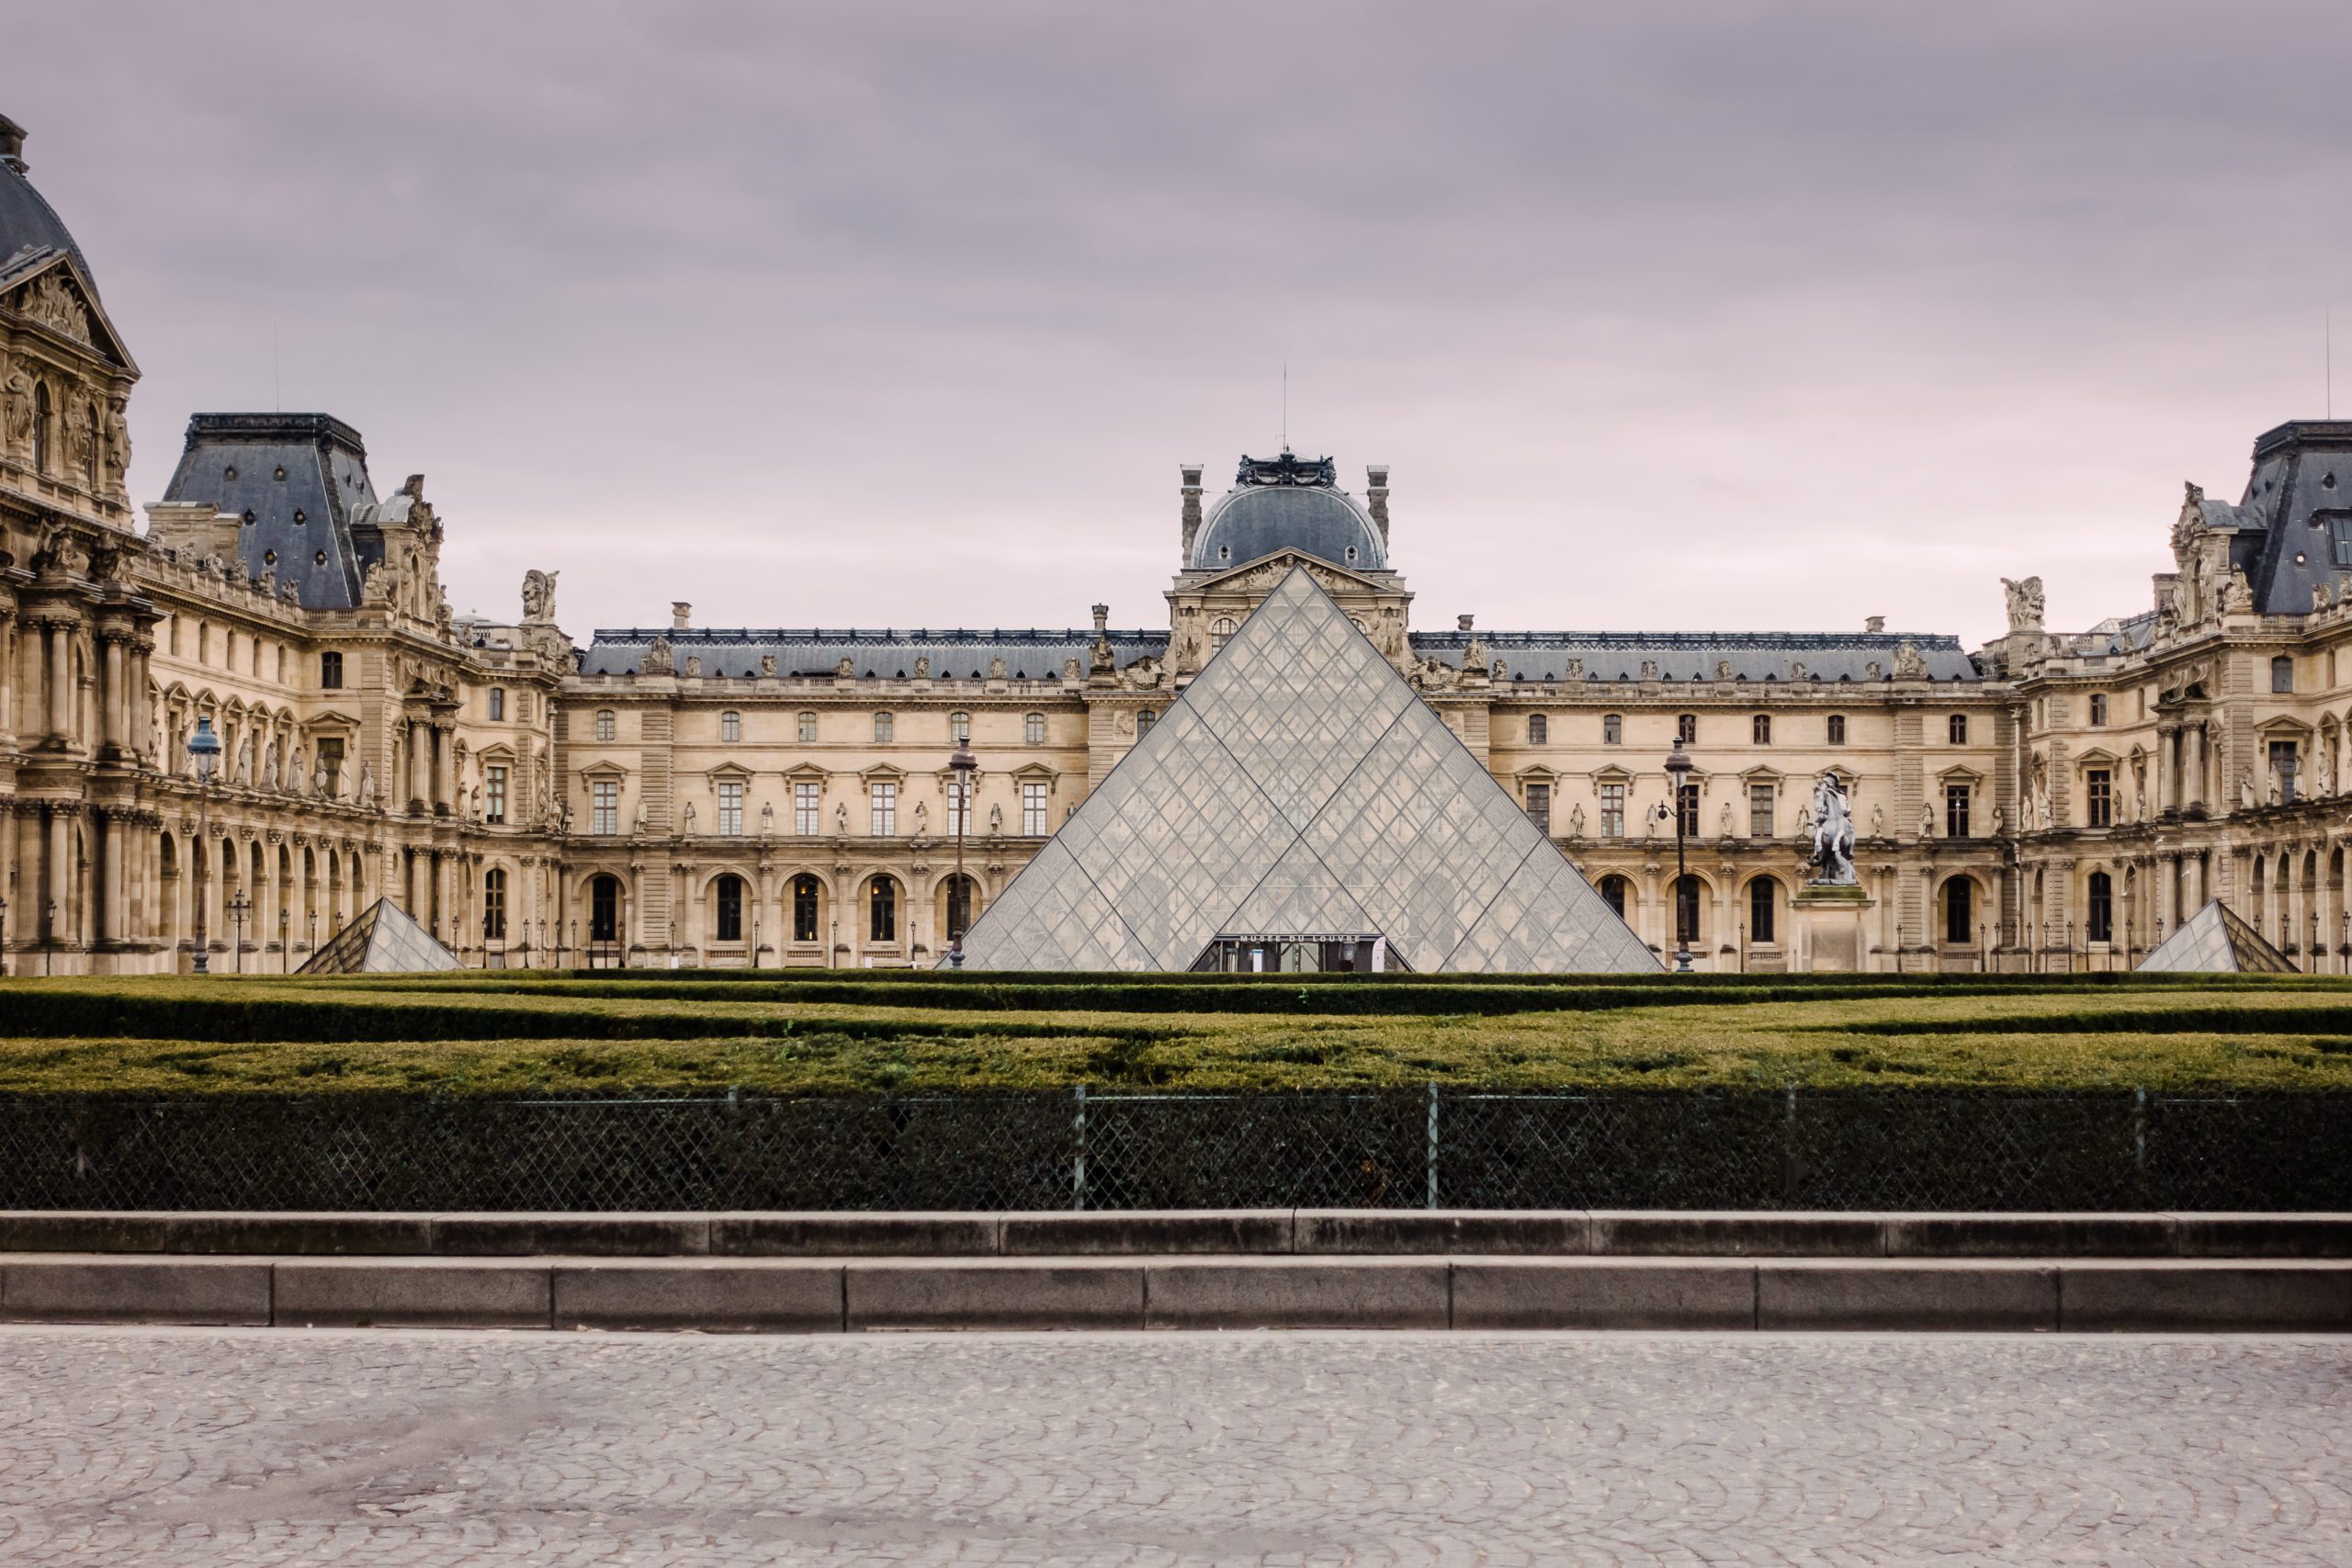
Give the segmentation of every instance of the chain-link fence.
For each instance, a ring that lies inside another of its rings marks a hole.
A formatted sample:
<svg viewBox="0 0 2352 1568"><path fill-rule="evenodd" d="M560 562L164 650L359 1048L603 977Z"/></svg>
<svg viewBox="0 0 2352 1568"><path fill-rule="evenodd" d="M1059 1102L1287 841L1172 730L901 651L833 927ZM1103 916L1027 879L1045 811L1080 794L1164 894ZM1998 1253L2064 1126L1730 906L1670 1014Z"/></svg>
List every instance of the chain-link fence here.
<svg viewBox="0 0 2352 1568"><path fill-rule="evenodd" d="M1228 1095L1053 1092L820 1099L334 1097L163 1100L88 1097L0 1100L0 1208L304 1210L1012 1210L1240 1207L2000 1209L2352 1209L2352 1096L1997 1092L1487 1093L1431 1089L1419 1093Z"/></svg>

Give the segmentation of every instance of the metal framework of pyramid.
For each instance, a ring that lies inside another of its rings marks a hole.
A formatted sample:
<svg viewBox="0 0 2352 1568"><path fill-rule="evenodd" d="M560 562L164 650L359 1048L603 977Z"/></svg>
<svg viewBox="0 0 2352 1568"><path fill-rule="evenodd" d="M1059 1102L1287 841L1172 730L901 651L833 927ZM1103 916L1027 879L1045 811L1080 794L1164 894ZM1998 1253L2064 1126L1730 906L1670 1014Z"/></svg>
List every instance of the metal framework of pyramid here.
<svg viewBox="0 0 2352 1568"><path fill-rule="evenodd" d="M1193 967L1217 938L1331 934L1385 937L1386 953L1414 972L1657 972L1658 960L1304 569L1294 569L965 936L967 966L1001 970L1181 971Z"/></svg>
<svg viewBox="0 0 2352 1568"><path fill-rule="evenodd" d="M379 898L328 940L296 973L332 975L427 972L458 969L460 960L390 899Z"/></svg>
<svg viewBox="0 0 2352 1568"><path fill-rule="evenodd" d="M2250 925L2217 898L2209 903L2155 947L2135 967L2141 973L2297 973L2295 964Z"/></svg>

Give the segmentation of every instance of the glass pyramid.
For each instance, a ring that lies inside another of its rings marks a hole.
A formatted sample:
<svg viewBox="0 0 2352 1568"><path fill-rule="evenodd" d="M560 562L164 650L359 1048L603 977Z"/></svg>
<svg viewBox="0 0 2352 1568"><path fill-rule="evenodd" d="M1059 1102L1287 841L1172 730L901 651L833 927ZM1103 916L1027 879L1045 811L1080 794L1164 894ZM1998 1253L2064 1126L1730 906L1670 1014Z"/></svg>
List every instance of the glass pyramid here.
<svg viewBox="0 0 2352 1568"><path fill-rule="evenodd" d="M1418 972L1656 972L1658 961L1304 569L1294 569L965 936L967 967L1004 970L1188 970L1217 937L1329 933L1384 936L1401 964Z"/></svg>
<svg viewBox="0 0 2352 1568"><path fill-rule="evenodd" d="M2154 948L2136 965L2136 973L2296 973L2295 964L2218 898L2209 903Z"/></svg>
<svg viewBox="0 0 2352 1568"><path fill-rule="evenodd" d="M460 968L459 959L390 899L379 899L322 944L296 972L301 975L333 975L428 972Z"/></svg>

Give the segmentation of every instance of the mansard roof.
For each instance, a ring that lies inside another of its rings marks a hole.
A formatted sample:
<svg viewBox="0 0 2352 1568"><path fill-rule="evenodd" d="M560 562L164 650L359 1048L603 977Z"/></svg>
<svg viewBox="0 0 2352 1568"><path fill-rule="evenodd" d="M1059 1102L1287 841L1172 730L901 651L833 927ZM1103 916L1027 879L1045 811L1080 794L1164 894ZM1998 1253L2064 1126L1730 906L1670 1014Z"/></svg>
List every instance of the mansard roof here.
<svg viewBox="0 0 2352 1568"><path fill-rule="evenodd" d="M359 604L365 560L352 536L353 522L373 517L377 504L360 433L340 420L320 413L199 413L191 418L182 457L166 491L166 501L214 504L223 515L246 519L239 533L241 563L249 577L274 570L281 583L291 582L306 609L350 609Z"/></svg>
<svg viewBox="0 0 2352 1568"><path fill-rule="evenodd" d="M1186 568L1195 570L1216 570L1257 560L1287 549L1298 549L1321 560L1365 571L1386 569L1385 545L1365 509L1337 486L1336 466L1331 458L1301 459L1285 448L1278 458L1241 458L1235 487L1212 505L1195 539Z"/></svg>
<svg viewBox="0 0 2352 1568"><path fill-rule="evenodd" d="M1067 661L1074 658L1084 671L1097 635L1091 629L1006 629L694 628L600 628L582 655L582 674L629 674L640 670L648 649L656 638L667 640L681 669L688 656L702 658L705 676L757 676L763 657L775 656L779 676L833 676L843 658L851 660L859 677L910 678L918 659L928 659L933 679L987 678L993 660L1002 658L1012 679L1059 680ZM1112 630L1105 634L1120 666L1147 656L1163 657L1170 638L1164 630Z"/></svg>
<svg viewBox="0 0 2352 1568"><path fill-rule="evenodd" d="M95 299L96 292L94 275L84 254L60 217L28 180L17 152L26 132L13 122L0 115L0 276L28 271L51 254L70 255Z"/></svg>
<svg viewBox="0 0 2352 1568"><path fill-rule="evenodd" d="M1595 682L1640 680L1645 664L1654 662L1660 681L1719 681L1718 664L1728 662L1732 680L1754 682L1791 681L1799 663L1810 681L1868 681L1870 664L1878 663L1883 677L1893 674L1900 649L1907 643L1918 654L1929 679L1940 682L1975 682L1983 676L1953 635L1798 633L1441 631L1411 634L1408 641L1416 655L1457 666L1473 635L1485 646L1489 658L1503 660L1510 677L1547 681L1568 680L1570 660L1580 660L1584 678Z"/></svg>
<svg viewBox="0 0 2352 1568"><path fill-rule="evenodd" d="M2254 590L2256 608L2267 615L2305 615L2312 609L2314 587L2335 584L2339 573L2335 552L2335 524L2352 533L2352 420L2290 421L2256 437L2247 488L2232 518L2217 520L2209 504L2207 526L2230 526L2248 536L2233 550L2233 562L2246 570Z"/></svg>

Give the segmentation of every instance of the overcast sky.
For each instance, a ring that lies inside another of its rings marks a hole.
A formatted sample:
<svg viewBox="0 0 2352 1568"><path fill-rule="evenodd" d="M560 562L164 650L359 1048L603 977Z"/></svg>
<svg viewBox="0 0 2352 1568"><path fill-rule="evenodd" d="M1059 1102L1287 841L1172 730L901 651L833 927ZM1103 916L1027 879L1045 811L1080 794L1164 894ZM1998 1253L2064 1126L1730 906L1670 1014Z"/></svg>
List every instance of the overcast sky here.
<svg viewBox="0 0 2352 1568"><path fill-rule="evenodd" d="M31 176L73 227L145 375L132 403L135 497L160 499L191 411L324 410L363 430L379 491L420 469L450 531L445 567L456 607L512 615L525 568L559 569L566 627L662 624L677 598L705 625L1080 625L1100 598L1120 626L1159 624L1178 550L1178 464L1200 461L1221 490L1238 455L1279 448L1287 360L1290 441L1361 491L1365 462L1394 465L1394 554L1426 628L1469 610L1487 627L1858 629L1865 615L1977 643L2001 628L2000 576L2043 575L2054 626L2143 609L2185 478L2234 500L2257 432L2324 412L2323 318L2345 318L2339 397L2352 412L2352 7L2344 5L1774 4L76 4L11 9L0 109L28 127Z"/></svg>

